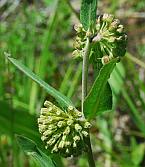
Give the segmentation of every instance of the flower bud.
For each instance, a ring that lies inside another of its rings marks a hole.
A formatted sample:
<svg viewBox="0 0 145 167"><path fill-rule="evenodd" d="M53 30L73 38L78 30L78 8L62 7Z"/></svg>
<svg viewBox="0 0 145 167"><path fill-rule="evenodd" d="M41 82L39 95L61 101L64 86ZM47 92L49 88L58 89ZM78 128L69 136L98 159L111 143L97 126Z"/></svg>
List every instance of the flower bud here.
<svg viewBox="0 0 145 167"><path fill-rule="evenodd" d="M73 140L76 142L76 141L80 141L80 137L79 136L75 136L74 138L73 136Z"/></svg>
<svg viewBox="0 0 145 167"><path fill-rule="evenodd" d="M47 139L47 137L46 136L42 136L41 139L43 141Z"/></svg>
<svg viewBox="0 0 145 167"><path fill-rule="evenodd" d="M73 106L69 106L68 109L68 111L73 111L74 107Z"/></svg>
<svg viewBox="0 0 145 167"><path fill-rule="evenodd" d="M75 141L74 140L73 147L76 148L77 146L77 145Z"/></svg>
<svg viewBox="0 0 145 167"><path fill-rule="evenodd" d="M114 19L114 20L110 25L109 30L111 31L115 31L117 28L120 22L118 19Z"/></svg>
<svg viewBox="0 0 145 167"><path fill-rule="evenodd" d="M84 151L85 151L85 145L84 138L88 137L88 130L90 127L90 123L85 120L82 116L81 112L80 112L72 106L68 106L67 111L62 111L61 109L54 105L50 102L47 101L44 103L47 108L41 110L45 111L45 115L44 112L41 112L40 116L38 119L39 132L41 133L41 140L46 144L45 148L50 150L52 154L53 153L57 153L65 157L67 157L72 156L70 155L76 156L80 154Z"/></svg>
<svg viewBox="0 0 145 167"><path fill-rule="evenodd" d="M85 137L89 137L87 136L89 135L87 131L82 131L82 133Z"/></svg>
<svg viewBox="0 0 145 167"><path fill-rule="evenodd" d="M82 55L80 50L74 50L72 54L72 57L75 59L82 58Z"/></svg>
<svg viewBox="0 0 145 167"><path fill-rule="evenodd" d="M108 42L113 43L115 42L116 38L111 36L112 37L108 38Z"/></svg>
<svg viewBox="0 0 145 167"><path fill-rule="evenodd" d="M66 140L65 145L67 147L71 145L71 142L67 141Z"/></svg>
<svg viewBox="0 0 145 167"><path fill-rule="evenodd" d="M114 17L113 15L109 14L104 14L102 18L104 22L105 21L109 23L113 21Z"/></svg>
<svg viewBox="0 0 145 167"><path fill-rule="evenodd" d="M60 129L61 127L65 126L65 122L63 121L59 121L57 124L57 125Z"/></svg>
<svg viewBox="0 0 145 167"><path fill-rule="evenodd" d="M117 32L122 33L123 33L124 29L123 25L119 25L117 31Z"/></svg>
<svg viewBox="0 0 145 167"><path fill-rule="evenodd" d="M51 153L55 153L59 151L58 150L57 143L53 148L51 152Z"/></svg>
<svg viewBox="0 0 145 167"><path fill-rule="evenodd" d="M77 41L75 40L73 44L73 47L76 49L81 49L81 41Z"/></svg>
<svg viewBox="0 0 145 167"><path fill-rule="evenodd" d="M68 135L70 132L70 128L71 127L67 126L64 132L63 133L63 134Z"/></svg>
<svg viewBox="0 0 145 167"><path fill-rule="evenodd" d="M75 114L76 117L82 117L82 113L78 111L76 111Z"/></svg>
<svg viewBox="0 0 145 167"><path fill-rule="evenodd" d="M63 148L65 144L64 140L60 141L60 142L58 146L59 149L62 149Z"/></svg>
<svg viewBox="0 0 145 167"><path fill-rule="evenodd" d="M101 60L103 65L107 64L110 60L109 57L110 56L103 56Z"/></svg>
<svg viewBox="0 0 145 167"><path fill-rule="evenodd" d="M47 136L53 133L54 132L50 130L46 130L45 132L44 130L43 136ZM40 127L39 130L40 132Z"/></svg>
<svg viewBox="0 0 145 167"><path fill-rule="evenodd" d="M79 32L78 33L82 31L83 29L83 28L82 24L75 24L74 27L75 31Z"/></svg>
<svg viewBox="0 0 145 167"><path fill-rule="evenodd" d="M73 124L73 120L71 119L70 118L67 122L67 126L68 124L69 126Z"/></svg>
<svg viewBox="0 0 145 167"><path fill-rule="evenodd" d="M75 130L78 132L82 130L82 128L79 124L75 124Z"/></svg>
<svg viewBox="0 0 145 167"><path fill-rule="evenodd" d="M49 107L49 108L53 106L53 104L49 101L45 101L44 104L45 107Z"/></svg>
<svg viewBox="0 0 145 167"><path fill-rule="evenodd" d="M67 153L69 153L69 149L67 147L66 152Z"/></svg>
<svg viewBox="0 0 145 167"><path fill-rule="evenodd" d="M112 57L111 58L109 61L109 58L107 57L103 57L107 54L108 56L112 55L110 56L117 57L121 57L125 55L126 49L127 39L126 35L127 36L124 31L124 27L123 26L118 19L114 19L114 16L108 14L104 14L102 17L98 17L97 25L98 24L100 25L99 28L95 27L97 32L92 41L95 49L97 45L98 51L97 54L99 58L102 58L102 63L104 64L108 62L112 59ZM98 45L99 45L101 46L98 47ZM107 20L110 19L109 21ZM100 36L101 33L101 38Z"/></svg>
<svg viewBox="0 0 145 167"><path fill-rule="evenodd" d="M84 127L85 128L90 128L91 126L92 125L88 122L85 122Z"/></svg>
<svg viewBox="0 0 145 167"><path fill-rule="evenodd" d="M48 142L47 140L47 144L51 146L52 145L57 141L53 138L51 138Z"/></svg>
<svg viewBox="0 0 145 167"><path fill-rule="evenodd" d="M94 60L99 58L100 60L102 57L102 63L104 64L117 57L121 57L125 55L127 42L127 36L124 31L124 27L123 26L118 19L115 19L113 15L109 14L103 14L96 19L96 25L93 26L95 27L91 27L91 30L87 31L84 30L81 24L75 27L76 32L77 30L77 35L76 40L74 43L75 51L73 52L73 56L76 58L80 57L81 59L82 57L83 49L84 49L87 38L88 37L89 37L91 42L92 42L91 52L91 56L95 56ZM105 55L111 56L111 59L105 58L105 61L104 58Z"/></svg>
<svg viewBox="0 0 145 167"><path fill-rule="evenodd" d="M92 32L88 31L87 30L86 35L87 37L91 37L93 35Z"/></svg>

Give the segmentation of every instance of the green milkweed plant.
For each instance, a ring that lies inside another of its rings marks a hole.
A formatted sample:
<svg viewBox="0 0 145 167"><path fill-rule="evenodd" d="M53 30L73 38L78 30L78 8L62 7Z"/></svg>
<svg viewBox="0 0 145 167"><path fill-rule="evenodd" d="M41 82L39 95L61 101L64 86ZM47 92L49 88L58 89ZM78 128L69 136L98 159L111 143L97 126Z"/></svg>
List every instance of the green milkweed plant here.
<svg viewBox="0 0 145 167"><path fill-rule="evenodd" d="M74 50L72 54L73 58L79 59L82 63L82 97L81 112L73 105L72 101L52 87L43 81L36 75L26 67L16 60L12 58L7 54L5 54L8 60L14 64L18 68L42 87L58 102L57 105L49 101L45 101L44 105L41 109L40 115L38 119L38 125L39 131L41 135L41 139L45 145L45 149L50 151L50 153L66 157L78 156L83 153L87 153L88 157L89 167L95 167L95 162L93 156L91 145L89 130L91 127L91 120L105 111L112 109L112 93L108 81L109 77L115 66L121 59L125 55L126 49L127 40L127 36L124 30L124 26L120 22L120 21L110 14L96 15L97 1L95 0L83 0L81 5L80 18L81 23L74 26L74 28L76 31L76 37L74 41ZM92 64L94 68L94 73L96 73L96 78L91 88L88 93L87 87L88 77L88 69L90 64ZM39 150L37 151L42 155L42 159L38 158L38 156L35 158L41 161L44 157L45 165L51 160L45 157L44 153ZM48 166L58 166L51 161ZM107 89L109 91L104 91Z"/></svg>

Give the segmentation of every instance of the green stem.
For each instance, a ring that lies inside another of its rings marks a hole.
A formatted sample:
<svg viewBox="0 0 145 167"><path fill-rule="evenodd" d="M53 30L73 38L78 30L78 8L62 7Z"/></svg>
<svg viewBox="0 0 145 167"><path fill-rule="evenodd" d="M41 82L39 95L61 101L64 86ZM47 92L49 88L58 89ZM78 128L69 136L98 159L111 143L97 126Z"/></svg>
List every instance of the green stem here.
<svg viewBox="0 0 145 167"><path fill-rule="evenodd" d="M88 37L87 39L86 46L85 46L83 58L82 74L82 112L84 115L84 104L83 106L85 98L87 94L87 84L88 72L89 60L89 56L91 47L90 46L90 41Z"/></svg>
<svg viewBox="0 0 145 167"><path fill-rule="evenodd" d="M86 143L88 147L87 148L88 162L90 167L95 167L95 163L92 151L90 139L90 135L89 137L86 142Z"/></svg>
<svg viewBox="0 0 145 167"><path fill-rule="evenodd" d="M91 45L89 37L88 36L87 40L83 56L83 60L82 73L82 112L84 117L84 101L87 94L87 85L88 73L89 61L89 57L91 49ZM87 148L88 162L90 167L95 167L95 162L93 156L91 145L90 138L90 136L89 136L86 142L87 146Z"/></svg>

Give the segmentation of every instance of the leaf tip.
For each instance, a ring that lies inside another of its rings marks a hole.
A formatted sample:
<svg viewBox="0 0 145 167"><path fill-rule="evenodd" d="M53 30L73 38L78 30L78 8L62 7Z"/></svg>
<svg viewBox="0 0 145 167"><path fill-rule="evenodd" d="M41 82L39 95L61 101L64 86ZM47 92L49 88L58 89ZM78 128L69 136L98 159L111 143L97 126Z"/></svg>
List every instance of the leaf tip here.
<svg viewBox="0 0 145 167"><path fill-rule="evenodd" d="M6 58L12 57L11 56L11 54L6 52L4 52L5 59Z"/></svg>

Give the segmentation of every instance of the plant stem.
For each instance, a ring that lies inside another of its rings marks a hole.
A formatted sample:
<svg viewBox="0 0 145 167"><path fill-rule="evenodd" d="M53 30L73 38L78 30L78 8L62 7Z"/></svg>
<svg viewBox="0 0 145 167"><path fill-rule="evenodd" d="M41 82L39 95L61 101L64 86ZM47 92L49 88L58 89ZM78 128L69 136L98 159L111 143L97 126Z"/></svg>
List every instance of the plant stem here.
<svg viewBox="0 0 145 167"><path fill-rule="evenodd" d="M90 136L89 136L86 142L87 146L88 146L87 149L88 149L87 152L88 158L88 162L90 167L95 167L95 163L92 151L90 139Z"/></svg>
<svg viewBox="0 0 145 167"><path fill-rule="evenodd" d="M87 84L88 74L89 58L90 52L91 50L91 46L90 39L88 36L84 52L83 59L82 74L82 112L84 117L84 101L87 94ZM90 139L90 136L89 136L86 142L87 146L87 148L88 162L90 167L95 167L95 164L92 151Z"/></svg>
<svg viewBox="0 0 145 167"><path fill-rule="evenodd" d="M86 97L87 93L87 85L88 71L89 61L90 47L90 40L91 39L87 38L86 46L85 46L83 58L82 74L82 112L84 116L84 105L83 105L85 97Z"/></svg>

